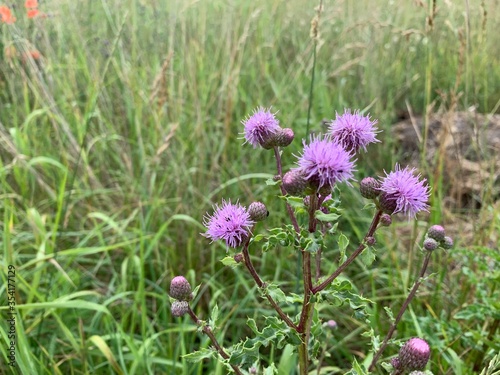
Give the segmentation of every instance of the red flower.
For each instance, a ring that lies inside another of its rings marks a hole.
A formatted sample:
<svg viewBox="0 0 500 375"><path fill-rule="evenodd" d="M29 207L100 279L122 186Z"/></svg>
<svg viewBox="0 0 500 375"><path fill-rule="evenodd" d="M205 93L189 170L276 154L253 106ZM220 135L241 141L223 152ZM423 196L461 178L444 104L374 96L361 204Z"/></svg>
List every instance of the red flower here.
<svg viewBox="0 0 500 375"><path fill-rule="evenodd" d="M31 19L32 18L34 18L39 15L39 10L37 9L28 9L27 12L27 17Z"/></svg>
<svg viewBox="0 0 500 375"><path fill-rule="evenodd" d="M25 7L28 8L34 8L38 7L38 1L36 0L26 0L25 3Z"/></svg>
<svg viewBox="0 0 500 375"><path fill-rule="evenodd" d="M9 24L13 24L16 20L15 16L14 18L11 11L8 7L4 6L0 6L0 21Z"/></svg>

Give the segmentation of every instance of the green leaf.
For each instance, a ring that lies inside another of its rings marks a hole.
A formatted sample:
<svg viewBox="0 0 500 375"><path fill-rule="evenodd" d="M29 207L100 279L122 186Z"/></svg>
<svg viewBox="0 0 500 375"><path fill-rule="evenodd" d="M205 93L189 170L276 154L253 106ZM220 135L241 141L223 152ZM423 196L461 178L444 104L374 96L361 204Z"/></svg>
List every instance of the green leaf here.
<svg viewBox="0 0 500 375"><path fill-rule="evenodd" d="M234 259L234 257L228 256L224 258L221 261L223 265L233 267L233 268L239 265Z"/></svg>
<svg viewBox="0 0 500 375"><path fill-rule="evenodd" d="M216 303L214 307L213 307L209 323L210 326L215 328L217 325L217 321L219 317L219 311L218 306Z"/></svg>
<svg viewBox="0 0 500 375"><path fill-rule="evenodd" d="M273 375L278 374L278 371L274 365L274 363L272 363L271 366L264 368L263 375Z"/></svg>
<svg viewBox="0 0 500 375"><path fill-rule="evenodd" d="M343 263L347 258L346 254L346 250L349 244L349 240L345 235L341 233L337 242L340 250L340 262Z"/></svg>
<svg viewBox="0 0 500 375"><path fill-rule="evenodd" d="M315 213L315 218L323 222L337 222L341 215L340 215L336 213L330 213L326 214L319 210L318 209Z"/></svg>
<svg viewBox="0 0 500 375"><path fill-rule="evenodd" d="M270 186L274 186L279 184L281 182L279 181L280 180L276 181L272 178L270 178L266 180L266 185Z"/></svg>
<svg viewBox="0 0 500 375"><path fill-rule="evenodd" d="M210 349L203 348L199 350L182 356L188 361L191 362L199 362L203 360L203 359L212 358L216 358L216 353L215 351Z"/></svg>
<svg viewBox="0 0 500 375"><path fill-rule="evenodd" d="M385 308L384 306L384 309L386 312L391 322L394 322L395 320L393 313L390 307L386 306Z"/></svg>
<svg viewBox="0 0 500 375"><path fill-rule="evenodd" d="M374 261L376 257L376 253L374 248L370 246L368 246L362 251L361 255L361 259L364 265L366 266L370 266Z"/></svg>

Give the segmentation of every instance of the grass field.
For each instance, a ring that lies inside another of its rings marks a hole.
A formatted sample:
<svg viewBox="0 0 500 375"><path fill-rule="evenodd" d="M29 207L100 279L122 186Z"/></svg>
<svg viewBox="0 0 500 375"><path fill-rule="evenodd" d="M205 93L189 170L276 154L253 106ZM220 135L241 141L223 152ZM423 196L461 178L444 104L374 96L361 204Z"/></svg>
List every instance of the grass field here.
<svg viewBox="0 0 500 375"><path fill-rule="evenodd" d="M324 0L314 61L315 42L309 35L317 1L242 0L238 1L122 0L40 1L38 17L27 19L23 0L0 3L12 7L16 20L13 24L0 23L0 208L1 238L0 333L2 344L0 374L225 374L225 369L213 361L190 363L181 356L211 344L189 319L172 318L167 290L172 276L183 275L201 287L193 307L204 319L217 303L221 316L217 337L228 346L249 334L245 319L272 314L246 272L221 265L226 247L202 237L204 214L223 198L269 202L267 227L278 226L286 219L282 201L275 200L278 190L264 182L275 173L274 154L243 145L241 120L258 106L274 107L283 126L294 128L297 139L283 155L285 171L291 167L306 135L309 102L311 131L322 131L322 119L332 119L346 107L366 111L379 121L381 142L359 157L357 179L390 170L399 157L391 128L402 113L423 114L474 110L484 114L500 113L500 5L497 0L447 1ZM370 329L383 338L390 323L383 307L399 308L421 264L421 238L430 224L442 223L456 240L454 250L434 254L427 278L400 325L395 338L426 337L433 351L429 368L435 374L479 374L499 351L500 206L488 187L475 197L476 206L444 208L449 185L435 175L440 167L424 162L420 169L432 184L431 214L415 222L397 221L377 235L377 260L370 268L356 262L346 273L364 296L376 302L369 322L356 320L348 307L321 309L322 318L338 322L322 358L323 374L347 372L354 357L362 364L370 353L369 339L360 334ZM284 288L293 292L297 285L297 256L281 248L275 252L254 254L259 271L268 280L279 280ZM342 199L348 208L340 226L355 244L362 238L370 219L360 195L345 189ZM16 328L16 368L8 366L8 265L15 266ZM271 346L262 350L262 362L275 363L281 374L292 374L296 357L281 356L282 350ZM397 353L399 347L392 343L384 354L385 359ZM313 96L309 95L313 70L315 74ZM484 163L499 156L484 154Z"/></svg>

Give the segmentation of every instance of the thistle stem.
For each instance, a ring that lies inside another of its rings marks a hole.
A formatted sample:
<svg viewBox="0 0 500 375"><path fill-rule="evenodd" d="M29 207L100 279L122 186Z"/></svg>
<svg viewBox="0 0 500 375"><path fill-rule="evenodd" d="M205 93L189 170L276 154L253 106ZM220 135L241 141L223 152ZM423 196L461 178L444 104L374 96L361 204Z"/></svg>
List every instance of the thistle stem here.
<svg viewBox="0 0 500 375"><path fill-rule="evenodd" d="M427 251L422 267L419 273L418 278L408 296L401 307L395 320L391 325L389 330L381 346L373 358L368 370L372 372L376 364L383 352L387 346L389 341L394 333L396 328L402 317L415 295L421 283L427 269L432 253L432 251Z"/></svg>
<svg viewBox="0 0 500 375"><path fill-rule="evenodd" d="M265 289L266 285L262 280L255 269L251 260L248 249L249 239L245 244L243 248L242 252L244 259L244 263L257 285L264 293L269 302L278 314L283 321L291 328L297 331L298 327L282 310L279 306L274 300L267 292Z"/></svg>
<svg viewBox="0 0 500 375"><path fill-rule="evenodd" d="M331 284L360 254L364 250L366 246L362 242L356 250L345 262L340 265L336 271L332 274L324 281L320 284L312 288L312 293L315 294L323 290ZM365 237L365 239L373 236L376 230L382 214L382 211L378 210L376 214Z"/></svg>
<svg viewBox="0 0 500 375"><path fill-rule="evenodd" d="M299 236L300 234L300 228L298 224L298 222L295 216L293 208L287 203L286 204L286 209L291 221L295 231ZM282 180L283 177L282 167L281 156L279 151L279 147L274 147L274 152L276 160L278 174ZM283 196L285 196L287 193L284 188L282 184L280 184L280 189Z"/></svg>
<svg viewBox="0 0 500 375"><path fill-rule="evenodd" d="M210 339L212 343L221 357L227 360L229 359L229 355L225 351L218 342L210 326L203 323L192 310L189 306L188 309L188 313L192 320L199 326L200 326L203 333L207 335ZM240 369L235 365L230 365L235 373L239 375L243 375Z"/></svg>

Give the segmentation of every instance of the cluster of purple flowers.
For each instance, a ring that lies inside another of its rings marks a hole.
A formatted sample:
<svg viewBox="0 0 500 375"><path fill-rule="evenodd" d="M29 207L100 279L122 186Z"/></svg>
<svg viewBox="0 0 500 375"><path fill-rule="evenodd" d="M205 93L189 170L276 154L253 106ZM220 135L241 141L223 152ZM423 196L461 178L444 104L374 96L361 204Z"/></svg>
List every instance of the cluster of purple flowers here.
<svg viewBox="0 0 500 375"><path fill-rule="evenodd" d="M342 115L336 114L336 119L331 121L326 135L311 136L308 142L304 142L303 152L297 156L297 167L293 168L282 177L283 188L289 195L305 195L317 193L326 197L336 183L345 182L350 185L349 180L353 179L355 168L355 154L362 149L366 152L366 147L371 143L379 142L376 136L379 131L376 127L377 121L356 111L345 110ZM361 185L362 192L370 189L371 194L362 196L372 199L377 199L381 209L388 214L402 213L412 218L420 211L428 211L429 188L425 180L413 169L397 166L379 181L370 177L368 187ZM206 215L204 223L208 229L204 235L213 241L223 239L229 247L239 247L247 237L254 223L247 209L239 204L223 201L222 206L214 205L214 215ZM294 138L293 130L281 128L275 114L269 109L258 107L254 113L243 121L245 141L255 148L273 149L287 146Z"/></svg>

